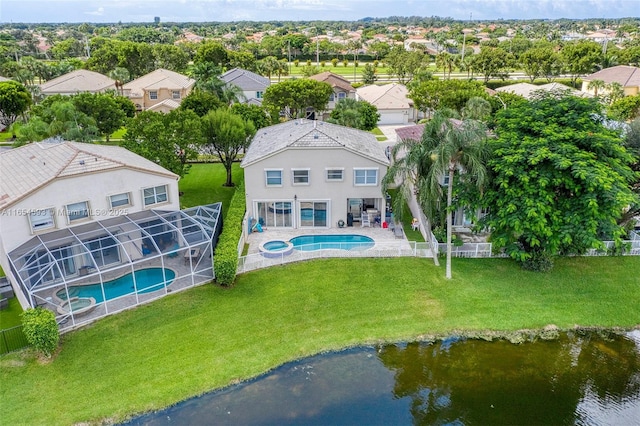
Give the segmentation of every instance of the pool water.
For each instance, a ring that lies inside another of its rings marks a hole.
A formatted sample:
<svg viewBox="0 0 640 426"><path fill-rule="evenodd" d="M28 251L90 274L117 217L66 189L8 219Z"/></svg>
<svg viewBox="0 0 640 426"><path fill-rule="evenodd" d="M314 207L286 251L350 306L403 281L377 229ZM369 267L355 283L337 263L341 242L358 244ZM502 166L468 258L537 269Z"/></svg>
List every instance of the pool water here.
<svg viewBox="0 0 640 426"><path fill-rule="evenodd" d="M154 268L147 268L135 271L135 282L139 293L147 293L158 290L164 287L165 277L167 286L171 284L175 277L175 273L172 269ZM129 294L135 293L133 274L129 273L114 280L104 282L104 295L107 301L113 299ZM74 286L69 286L69 297L87 298L92 297L99 303L104 301L101 285L97 284ZM55 294L62 300L67 300L67 292L63 289Z"/></svg>
<svg viewBox="0 0 640 426"><path fill-rule="evenodd" d="M284 249L288 247L289 246L285 241L275 240L274 241L270 241L266 243L264 243L263 248L269 251L279 251Z"/></svg>
<svg viewBox="0 0 640 426"><path fill-rule="evenodd" d="M297 237L290 240L295 249L302 251L311 251L327 249L358 250L362 250L370 248L374 246L374 240L367 236L351 234L341 234L339 235L305 235Z"/></svg>

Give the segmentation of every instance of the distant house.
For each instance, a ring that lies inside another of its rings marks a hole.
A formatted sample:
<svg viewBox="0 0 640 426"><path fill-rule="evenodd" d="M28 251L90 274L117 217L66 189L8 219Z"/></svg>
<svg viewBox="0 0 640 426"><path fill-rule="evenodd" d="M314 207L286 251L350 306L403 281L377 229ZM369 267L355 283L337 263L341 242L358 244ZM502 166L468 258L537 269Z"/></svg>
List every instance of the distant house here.
<svg viewBox="0 0 640 426"><path fill-rule="evenodd" d="M93 71L85 70L76 70L40 84L40 88L41 94L45 96L57 95L73 95L84 92L95 93L99 93L112 90L116 91L116 81L102 74Z"/></svg>
<svg viewBox="0 0 640 426"><path fill-rule="evenodd" d="M315 120L298 119L261 129L251 143L241 164L245 177L247 213L252 219L264 227L291 228L336 228L341 224L349 225L371 215L375 216L385 211L386 202L381 189L381 180L386 173L389 162L382 148L373 134L359 130Z"/></svg>
<svg viewBox="0 0 640 426"><path fill-rule="evenodd" d="M370 85L361 87L356 90L356 99L367 101L376 107L380 117L378 123L379 125L405 124L415 121L417 114L413 102L408 96L408 91L406 86L396 83L382 85Z"/></svg>
<svg viewBox="0 0 640 426"><path fill-rule="evenodd" d="M614 82L618 83L623 87L625 96L632 96L640 93L640 68L632 66L620 65L601 70L582 78L582 92L593 94L595 93L595 88L589 88L589 84L594 80L599 80L604 81L605 84L610 84ZM600 89L599 94L608 92L605 90Z"/></svg>
<svg viewBox="0 0 640 426"><path fill-rule="evenodd" d="M233 84L242 90L246 103L261 105L264 93L271 83L269 79L250 71L238 68L233 68L220 76L221 80L228 84Z"/></svg>
<svg viewBox="0 0 640 426"><path fill-rule="evenodd" d="M526 99L531 99L535 91L569 91L572 95L582 97L590 97L593 95L576 90L568 86L555 82L542 85L536 85L529 83L523 82L500 87L495 89L496 93L509 92L523 97Z"/></svg>
<svg viewBox="0 0 640 426"><path fill-rule="evenodd" d="M156 107L161 111L165 112L175 105L179 105L182 99L188 95L195 84L195 80L181 74L165 69L158 69L137 79L131 81L123 85L123 92L134 104L139 111L152 109L155 106L162 103L167 100L173 100L173 104L166 103L162 106Z"/></svg>
<svg viewBox="0 0 640 426"><path fill-rule="evenodd" d="M356 91L348 80L336 74L329 72L324 72L308 77L311 79L329 84L332 88L333 92L330 97L327 109L324 113L323 119L327 119L335 107L337 102L345 98L356 99Z"/></svg>

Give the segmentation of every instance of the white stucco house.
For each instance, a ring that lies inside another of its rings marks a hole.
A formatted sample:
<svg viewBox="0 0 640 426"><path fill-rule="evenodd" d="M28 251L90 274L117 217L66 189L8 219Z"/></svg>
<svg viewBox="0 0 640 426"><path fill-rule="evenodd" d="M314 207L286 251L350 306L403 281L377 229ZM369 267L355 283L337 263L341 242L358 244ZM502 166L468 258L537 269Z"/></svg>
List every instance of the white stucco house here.
<svg viewBox="0 0 640 426"><path fill-rule="evenodd" d="M265 227L290 228L333 228L357 224L366 211L367 218L372 214L385 215L386 201L381 189L381 180L386 173L389 163L383 149L373 134L355 129L319 121L303 119L297 119L258 130L241 164L244 170L247 213L252 222L258 223Z"/></svg>
<svg viewBox="0 0 640 426"><path fill-rule="evenodd" d="M333 92L330 96L326 109L322 114L322 119L325 120L329 117L331 113L335 108L337 103L342 100L347 98L354 99L356 98L356 90L346 78L330 72L324 72L308 77L311 79L329 84L332 88Z"/></svg>
<svg viewBox="0 0 640 426"><path fill-rule="evenodd" d="M383 85L370 85L361 87L356 90L356 100L363 100L368 102L376 107L380 116L378 123L380 125L392 125L407 124L416 120L417 116L417 111L414 106L413 100L408 97L408 89L404 85L397 83L392 83Z"/></svg>
<svg viewBox="0 0 640 426"><path fill-rule="evenodd" d="M0 153L0 263L23 307L45 306L56 313L61 324L76 325L79 318L67 321L71 312L63 307L64 302L72 299L72 294L91 285L101 286L111 280L152 266L162 272L159 279L172 290L212 279L211 251L212 238L207 229L196 220L200 212L186 214L180 208L177 175L140 156L120 147L54 140L30 144ZM98 317L147 300L153 292L133 298L124 294L109 295L110 289L106 288L89 297L98 308L93 314ZM140 277L134 285L138 290L147 286ZM209 261L200 262L209 254Z"/></svg>

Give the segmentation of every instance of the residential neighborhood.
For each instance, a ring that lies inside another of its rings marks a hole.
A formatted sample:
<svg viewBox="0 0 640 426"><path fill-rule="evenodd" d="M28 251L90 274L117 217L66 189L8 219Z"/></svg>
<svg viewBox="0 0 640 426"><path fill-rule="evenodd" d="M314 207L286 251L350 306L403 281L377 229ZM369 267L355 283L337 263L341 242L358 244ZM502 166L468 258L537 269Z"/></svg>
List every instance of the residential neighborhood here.
<svg viewBox="0 0 640 426"><path fill-rule="evenodd" d="M314 355L366 346L386 366L398 362L389 353L403 353L416 342L424 360L437 344L480 341L521 346L536 354L528 345L549 345L534 362L548 365L569 355L554 355L558 345L593 354L623 378L640 374L640 287L640 51L639 18L599 19L473 20L415 17L366 18L359 21L179 22L44 24L0 23L0 323L0 396L10 424L31 423L19 400L36 401L41 388L47 395L33 413L33 424L121 423L160 410L202 394L259 377ZM467 398L453 418L430 402L405 417L415 423L550 423L549 418L508 408L499 414L467 414ZM265 422L301 416L294 424L321 423L346 416L318 402L318 416L281 396ZM582 420L580 402L572 402L566 414L554 414L554 421L623 424L630 418L596 401ZM407 375L419 391L402 394L396 372L394 398L418 404L427 388L446 392L414 371ZM441 382L459 392L482 393L459 367ZM637 385L617 390L632 412L640 408ZM230 424L250 424L262 408L261 402L245 413L229 415ZM582 386L579 400L611 391L605 382ZM367 406L354 402L354 424L372 423ZM593 383L595 364L582 359L580 383ZM501 384L538 380L521 374L520 365ZM460 357L466 361L494 350L472 347ZM84 382L90 364L102 388ZM401 368L411 371L420 361L412 360ZM196 423L208 416L195 410ZM602 337L595 349L586 346ZM536 400L525 392L522 401Z"/></svg>

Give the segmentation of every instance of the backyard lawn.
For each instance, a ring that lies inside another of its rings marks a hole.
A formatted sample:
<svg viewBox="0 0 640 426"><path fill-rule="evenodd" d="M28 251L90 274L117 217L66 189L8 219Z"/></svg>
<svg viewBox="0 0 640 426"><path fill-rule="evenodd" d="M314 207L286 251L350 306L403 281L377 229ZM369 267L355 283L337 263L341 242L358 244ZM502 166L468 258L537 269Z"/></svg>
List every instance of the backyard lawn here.
<svg viewBox="0 0 640 426"><path fill-rule="evenodd" d="M432 259L404 258L380 259L332 259L311 261L266 269L239 276L234 287L201 286L105 319L82 330L63 335L60 353L51 362L39 362L29 350L0 357L0 397L4 424L72 424L85 421L106 422L121 420L132 414L158 409L203 392L258 375L284 362L323 351L356 345L415 340L477 330L505 330L538 329L552 323L560 327L633 327L640 324L640 292L637 281L640 271L639 259L630 257L576 258L559 259L553 272L543 274L523 271L508 259L453 259L454 280L444 279L444 267L434 267Z"/></svg>
<svg viewBox="0 0 640 426"><path fill-rule="evenodd" d="M223 166L219 163L204 163L202 164L193 164L187 175L180 179L179 184L179 189L182 194L180 200L181 208L185 208L219 202L223 202L223 216L225 215L235 188L225 187L221 184L226 181L226 172ZM234 163L232 169L233 182L237 185L243 181L243 173L238 163Z"/></svg>

